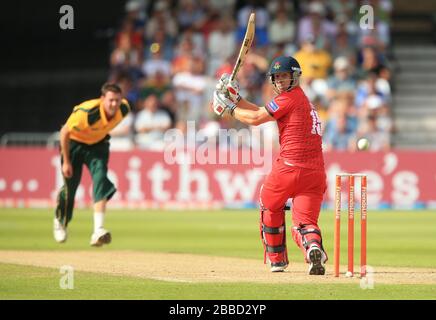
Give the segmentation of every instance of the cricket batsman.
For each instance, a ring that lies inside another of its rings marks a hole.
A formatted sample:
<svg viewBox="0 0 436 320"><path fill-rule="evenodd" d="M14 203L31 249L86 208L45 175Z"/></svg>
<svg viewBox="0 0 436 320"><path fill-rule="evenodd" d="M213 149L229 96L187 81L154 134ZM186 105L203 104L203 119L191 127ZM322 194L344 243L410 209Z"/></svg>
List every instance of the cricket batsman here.
<svg viewBox="0 0 436 320"><path fill-rule="evenodd" d="M265 106L260 107L246 100L239 95L239 86L236 80L230 81L230 77L226 74L222 75L214 93L213 107L216 114L221 116L226 112L243 123L250 125L257 125L270 121L277 121L279 132L280 151L278 157L274 160L272 170L266 178L260 190L260 225L261 237L264 248L264 264L268 261L272 272L282 272L289 265L286 242L285 211L285 204L288 198L292 198L292 238L303 252L305 261L309 264L308 273L312 275L324 275L327 256L322 244L321 230L318 225L318 221L321 205L326 188L326 177L322 149L322 142L320 121L314 108L299 85L299 79L302 73L299 63L293 57L281 56L272 61L268 75L277 95Z"/></svg>
<svg viewBox="0 0 436 320"><path fill-rule="evenodd" d="M107 201L116 193L116 188L107 176L109 156L109 132L120 123L130 110L127 100L123 99L121 88L115 84L107 83L102 86L100 98L86 101L74 107L73 111L60 132L61 167L64 180L64 184L58 195L54 221L54 239L60 243L65 242L67 238L67 226L73 217L74 201L75 195L81 179L83 165L87 166L91 175L93 183L94 217L94 231L91 237L90 245L99 247L111 243L111 234L103 227Z"/></svg>

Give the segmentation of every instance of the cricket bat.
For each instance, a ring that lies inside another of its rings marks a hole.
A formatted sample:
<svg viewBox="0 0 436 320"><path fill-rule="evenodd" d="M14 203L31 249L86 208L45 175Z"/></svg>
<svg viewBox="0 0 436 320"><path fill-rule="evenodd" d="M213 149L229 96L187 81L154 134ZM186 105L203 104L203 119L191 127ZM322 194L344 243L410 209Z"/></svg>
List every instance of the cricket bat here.
<svg viewBox="0 0 436 320"><path fill-rule="evenodd" d="M255 32L255 13L251 13L248 22L244 39L242 43L238 57L230 77L230 81L233 81L235 78L240 69L251 46L254 38Z"/></svg>

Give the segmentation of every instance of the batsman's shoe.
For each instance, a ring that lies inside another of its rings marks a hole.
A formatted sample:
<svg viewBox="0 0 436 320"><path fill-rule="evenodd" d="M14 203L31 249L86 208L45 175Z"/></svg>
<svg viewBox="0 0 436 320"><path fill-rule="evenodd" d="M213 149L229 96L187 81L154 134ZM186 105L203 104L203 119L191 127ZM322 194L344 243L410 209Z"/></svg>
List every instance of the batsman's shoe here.
<svg viewBox="0 0 436 320"><path fill-rule="evenodd" d="M316 245L312 245L307 252L307 259L309 262L309 267L308 271L309 275L324 275L325 273L325 266L326 256L319 246Z"/></svg>
<svg viewBox="0 0 436 320"><path fill-rule="evenodd" d="M63 226L57 218L54 218L54 222L53 233L55 241L56 241L59 243L63 243L66 241L67 237L67 232L66 227Z"/></svg>
<svg viewBox="0 0 436 320"><path fill-rule="evenodd" d="M90 244L92 246L99 247L103 245L104 244L109 244L111 241L111 235L109 231L103 228L100 228L92 234Z"/></svg>
<svg viewBox="0 0 436 320"><path fill-rule="evenodd" d="M273 272L282 272L287 268L288 264L286 262L282 261L283 262L270 263L270 271Z"/></svg>

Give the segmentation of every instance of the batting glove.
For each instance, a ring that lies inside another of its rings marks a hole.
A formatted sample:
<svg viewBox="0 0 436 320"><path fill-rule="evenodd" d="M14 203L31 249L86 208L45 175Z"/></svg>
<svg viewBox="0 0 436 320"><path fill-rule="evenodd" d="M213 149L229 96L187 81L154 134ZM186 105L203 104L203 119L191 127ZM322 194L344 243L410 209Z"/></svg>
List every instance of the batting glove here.
<svg viewBox="0 0 436 320"><path fill-rule="evenodd" d="M233 102L233 101L226 97L226 95L222 92L218 90L215 90L214 92L213 107L214 111L217 115L222 116L226 111L231 115L233 115L234 110L236 107L236 103Z"/></svg>
<svg viewBox="0 0 436 320"><path fill-rule="evenodd" d="M224 73L219 80L218 84L216 85L216 89L221 92L227 95L234 103L238 103L241 99L241 97L239 93L240 88L238 83L237 80L230 81L230 75L226 73Z"/></svg>

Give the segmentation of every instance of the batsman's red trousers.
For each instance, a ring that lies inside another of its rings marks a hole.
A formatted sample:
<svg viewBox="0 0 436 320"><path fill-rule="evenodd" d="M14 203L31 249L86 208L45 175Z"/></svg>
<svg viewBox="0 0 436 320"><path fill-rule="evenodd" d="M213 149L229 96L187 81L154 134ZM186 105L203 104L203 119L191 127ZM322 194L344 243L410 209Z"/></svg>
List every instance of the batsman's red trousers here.
<svg viewBox="0 0 436 320"><path fill-rule="evenodd" d="M277 158L274 162L272 170L265 180L260 193L261 217L261 232L262 230L262 224L268 228L279 228L285 224L285 213L284 208L287 200L292 197L292 223L294 227L309 228L314 228L320 231L318 225L318 221L321 205L326 188L326 175L324 170L316 170L303 168L294 166L282 158ZM286 230L282 233L277 233L273 234L263 233L263 241L269 245L275 247L282 245L286 246ZM315 240L321 243L321 237L314 233L308 234L304 240L301 235L296 229L292 228L292 235L294 240L305 254L304 242ZM270 262L276 262L287 261L287 249L284 253L266 252Z"/></svg>

